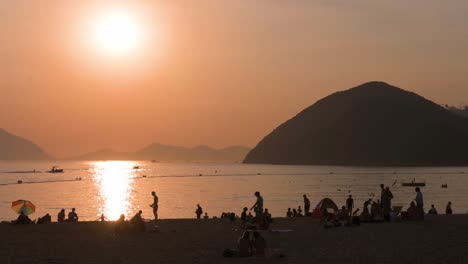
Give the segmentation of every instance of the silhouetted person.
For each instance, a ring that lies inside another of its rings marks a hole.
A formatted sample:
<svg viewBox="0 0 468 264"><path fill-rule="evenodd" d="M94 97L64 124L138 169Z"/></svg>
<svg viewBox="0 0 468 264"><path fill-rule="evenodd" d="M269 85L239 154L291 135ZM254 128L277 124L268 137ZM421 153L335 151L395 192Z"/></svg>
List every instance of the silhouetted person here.
<svg viewBox="0 0 468 264"><path fill-rule="evenodd" d="M60 222L64 222L65 220L65 209L60 209L62 210L58 213L57 218L57 220L60 224Z"/></svg>
<svg viewBox="0 0 468 264"><path fill-rule="evenodd" d="M348 211L348 213L350 216L354 207L354 201L352 197L352 195L349 195L346 201L346 207Z"/></svg>
<svg viewBox="0 0 468 264"><path fill-rule="evenodd" d="M205 213L204 217L202 218L206 219L209 219L208 213Z"/></svg>
<svg viewBox="0 0 468 264"><path fill-rule="evenodd" d="M37 224L44 224L51 223L51 218L50 214L47 213L47 214L42 217L39 217L37 221Z"/></svg>
<svg viewBox="0 0 468 264"><path fill-rule="evenodd" d="M197 203L197 208L195 212L198 220L199 218L200 220L202 213L203 215L203 212L202 207L198 204Z"/></svg>
<svg viewBox="0 0 468 264"><path fill-rule="evenodd" d="M256 256L265 256L266 250L266 242L259 232L255 231L253 233L254 238L253 243L253 248Z"/></svg>
<svg viewBox="0 0 468 264"><path fill-rule="evenodd" d="M446 207L446 213L447 215L451 215L452 214L452 210L451 205L452 203L449 201Z"/></svg>
<svg viewBox="0 0 468 264"><path fill-rule="evenodd" d="M385 191L385 189L384 184L382 184L380 185L381 191L381 197L380 195L381 206L383 206L382 204L384 199Z"/></svg>
<svg viewBox="0 0 468 264"><path fill-rule="evenodd" d="M239 257L248 257L252 256L252 245L250 239L250 233L247 231L245 231L242 236L238 241L238 253Z"/></svg>
<svg viewBox="0 0 468 264"><path fill-rule="evenodd" d="M142 217L142 212L140 209L139 212L135 214L133 218L130 221L130 223L135 231L144 232L145 230L145 226L144 221Z"/></svg>
<svg viewBox="0 0 468 264"><path fill-rule="evenodd" d="M438 213L436 209L432 203L431 208L428 212L428 214L437 215Z"/></svg>
<svg viewBox="0 0 468 264"><path fill-rule="evenodd" d="M21 211L17 219L15 220L17 221L13 221L13 224L33 224L33 222L26 214L25 215L23 211Z"/></svg>
<svg viewBox="0 0 468 264"><path fill-rule="evenodd" d="M298 206L297 212L297 216L300 217L302 217L303 216L301 206Z"/></svg>
<svg viewBox="0 0 468 264"><path fill-rule="evenodd" d="M417 187L415 188L416 194L415 200L416 202L416 207L418 212L419 218L423 219L424 217L424 208L423 210L424 204L423 199L423 195L419 187Z"/></svg>
<svg viewBox="0 0 468 264"><path fill-rule="evenodd" d="M310 201L307 197L305 193L303 196L304 202L304 214L305 216L309 216L310 214Z"/></svg>
<svg viewBox="0 0 468 264"><path fill-rule="evenodd" d="M292 216L294 217L298 217L298 214L296 209L294 208L293 207Z"/></svg>
<svg viewBox="0 0 468 264"><path fill-rule="evenodd" d="M100 214L102 215L96 220L103 222L107 220L104 214Z"/></svg>
<svg viewBox="0 0 468 264"><path fill-rule="evenodd" d="M413 220L419 218L419 210L415 203L416 202L411 202L409 208L407 210L407 215L408 219Z"/></svg>
<svg viewBox="0 0 468 264"><path fill-rule="evenodd" d="M382 209L385 220L390 221L391 203L392 198L393 200L393 195L388 186L384 190L381 203L381 209Z"/></svg>
<svg viewBox="0 0 468 264"><path fill-rule="evenodd" d="M116 221L115 226L115 233L118 234L124 233L128 231L129 231L129 224L125 219L125 215L123 214L121 214L119 219Z"/></svg>
<svg viewBox="0 0 468 264"><path fill-rule="evenodd" d="M73 207L71 212L69 212L67 221L73 222L77 222L78 220L78 216L75 210L75 207L74 209Z"/></svg>
<svg viewBox="0 0 468 264"><path fill-rule="evenodd" d="M241 219L242 224L244 224L248 221L248 217L247 213L248 209L247 207L244 207L240 217Z"/></svg>
<svg viewBox="0 0 468 264"><path fill-rule="evenodd" d="M250 210L254 209L255 215L256 213L255 217L257 218L257 220L261 218L262 217L263 209L263 199L259 192L258 191L253 195L255 195L257 199L255 203L251 208Z"/></svg>
<svg viewBox="0 0 468 264"><path fill-rule="evenodd" d="M286 217L291 218L289 217L293 217L293 211L292 213L291 208L288 208L286 215Z"/></svg>
<svg viewBox="0 0 468 264"><path fill-rule="evenodd" d="M155 220L159 219L158 218L158 203L159 199L155 192L153 190L152 194L153 198L153 204L149 206L153 208L153 212Z"/></svg>

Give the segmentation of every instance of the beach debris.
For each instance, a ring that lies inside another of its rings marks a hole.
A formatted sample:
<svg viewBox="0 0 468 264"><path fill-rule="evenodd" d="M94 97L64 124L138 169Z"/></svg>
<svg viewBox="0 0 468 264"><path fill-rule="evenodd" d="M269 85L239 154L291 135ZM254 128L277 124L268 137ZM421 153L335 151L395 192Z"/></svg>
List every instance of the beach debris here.
<svg viewBox="0 0 468 264"><path fill-rule="evenodd" d="M448 184L443 184L442 183L441 188L448 188Z"/></svg>

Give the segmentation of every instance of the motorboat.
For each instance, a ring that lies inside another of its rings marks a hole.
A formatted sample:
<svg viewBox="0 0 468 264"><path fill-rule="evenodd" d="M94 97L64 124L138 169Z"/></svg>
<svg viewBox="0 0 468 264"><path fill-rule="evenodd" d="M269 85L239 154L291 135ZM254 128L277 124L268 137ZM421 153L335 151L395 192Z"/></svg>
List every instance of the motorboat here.
<svg viewBox="0 0 468 264"><path fill-rule="evenodd" d="M65 170L58 168L60 167L54 166L51 168L52 169L46 172L51 173L63 173L64 171Z"/></svg>

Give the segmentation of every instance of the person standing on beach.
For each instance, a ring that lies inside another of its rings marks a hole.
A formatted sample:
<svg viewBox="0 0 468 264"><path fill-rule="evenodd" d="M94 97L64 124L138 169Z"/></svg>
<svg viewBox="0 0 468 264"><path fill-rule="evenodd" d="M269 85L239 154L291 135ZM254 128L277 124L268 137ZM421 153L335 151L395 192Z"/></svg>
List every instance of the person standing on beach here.
<svg viewBox="0 0 468 264"><path fill-rule="evenodd" d="M203 212L202 207L198 204L197 203L197 208L195 212L198 220L199 218L200 220L202 213L203 215Z"/></svg>
<svg viewBox="0 0 468 264"><path fill-rule="evenodd" d="M153 198L153 204L149 206L153 208L153 212L155 220L159 219L158 218L158 203L159 199L155 192L153 190L152 194Z"/></svg>
<svg viewBox="0 0 468 264"><path fill-rule="evenodd" d="M352 197L352 195L349 195L348 199L346 200L346 204L349 216L350 215L352 214L352 211L354 207L354 201Z"/></svg>
<svg viewBox="0 0 468 264"><path fill-rule="evenodd" d="M304 200L304 214L305 216L309 216L310 214L310 201L307 197L305 193L303 196Z"/></svg>
<svg viewBox="0 0 468 264"><path fill-rule="evenodd" d="M381 204L382 206L383 213L385 220L390 221L391 203L392 198L393 200L393 195L389 188L390 187L386 187L383 193Z"/></svg>
<svg viewBox="0 0 468 264"><path fill-rule="evenodd" d="M250 208L251 211L253 208L256 215L255 216L257 219L257 221L260 220L263 214L263 199L259 192L258 191L253 195L255 195L257 199L255 204Z"/></svg>
<svg viewBox="0 0 468 264"><path fill-rule="evenodd" d="M384 184L382 184L380 185L381 191L380 201L380 205L381 207L385 206L383 204L385 193L385 191Z"/></svg>
<svg viewBox="0 0 468 264"><path fill-rule="evenodd" d="M424 217L424 213L423 204L424 206L423 199L423 195L419 187L417 187L415 188L416 194L416 198L415 198L417 210L417 213L420 219L423 219Z"/></svg>
<svg viewBox="0 0 468 264"><path fill-rule="evenodd" d="M447 215L451 215L453 212L451 206L452 203L449 201L446 207L446 213Z"/></svg>

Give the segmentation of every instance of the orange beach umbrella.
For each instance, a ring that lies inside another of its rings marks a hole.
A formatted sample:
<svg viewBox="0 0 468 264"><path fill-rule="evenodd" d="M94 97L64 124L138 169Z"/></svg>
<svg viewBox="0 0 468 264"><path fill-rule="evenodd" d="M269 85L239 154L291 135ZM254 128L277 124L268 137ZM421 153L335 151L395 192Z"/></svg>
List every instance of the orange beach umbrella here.
<svg viewBox="0 0 468 264"><path fill-rule="evenodd" d="M22 212L26 215L29 215L34 213L35 211L35 205L29 201L25 200L19 200L12 202L12 207L11 205L12 210L19 214Z"/></svg>

